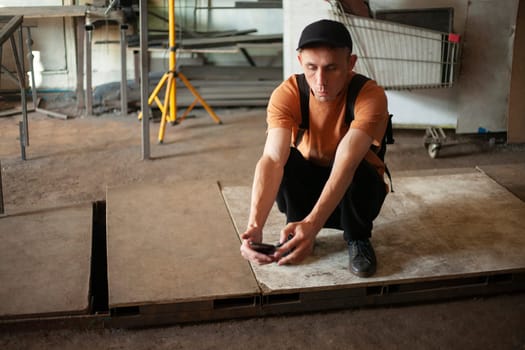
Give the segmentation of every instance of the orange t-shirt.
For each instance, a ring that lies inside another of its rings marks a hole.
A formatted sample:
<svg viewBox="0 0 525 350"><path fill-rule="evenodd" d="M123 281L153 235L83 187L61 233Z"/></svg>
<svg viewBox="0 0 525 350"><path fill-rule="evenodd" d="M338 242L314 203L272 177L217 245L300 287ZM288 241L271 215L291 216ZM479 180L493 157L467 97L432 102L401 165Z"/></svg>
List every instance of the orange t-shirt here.
<svg viewBox="0 0 525 350"><path fill-rule="evenodd" d="M372 138L374 145L380 146L388 121L387 100L383 88L377 85L375 81L369 80L361 89L354 103L354 119L349 126L345 122L346 97L348 84L343 92L337 96L335 100L327 102L321 102L316 99L310 90L309 107L310 118L309 127L305 132L297 148L305 158L321 166L330 166L333 162L338 144L350 127L362 130ZM284 128L292 130L292 137L291 144L295 143L301 120L301 112L299 92L295 76L292 75L273 91L267 109L267 118L268 128ZM374 152L369 150L364 158L369 162L374 165L380 174L384 174L384 164ZM348 81L354 76L353 72Z"/></svg>

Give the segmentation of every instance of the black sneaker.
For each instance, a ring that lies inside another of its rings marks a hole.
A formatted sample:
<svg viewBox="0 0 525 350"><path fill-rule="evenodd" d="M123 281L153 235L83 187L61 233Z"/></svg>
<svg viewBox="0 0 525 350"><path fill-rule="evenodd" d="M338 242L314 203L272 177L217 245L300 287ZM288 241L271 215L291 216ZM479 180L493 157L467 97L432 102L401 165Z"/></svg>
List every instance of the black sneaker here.
<svg viewBox="0 0 525 350"><path fill-rule="evenodd" d="M350 272L357 276L362 277L369 277L376 272L376 258L374 250L369 240L367 239L365 240L357 240L348 242L349 257L349 264Z"/></svg>

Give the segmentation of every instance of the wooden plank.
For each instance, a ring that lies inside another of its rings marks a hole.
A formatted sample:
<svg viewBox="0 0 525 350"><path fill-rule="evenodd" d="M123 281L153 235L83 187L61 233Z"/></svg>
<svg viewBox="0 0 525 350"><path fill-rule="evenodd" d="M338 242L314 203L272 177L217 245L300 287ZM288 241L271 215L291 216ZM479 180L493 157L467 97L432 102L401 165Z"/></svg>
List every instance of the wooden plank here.
<svg viewBox="0 0 525 350"><path fill-rule="evenodd" d="M192 83L196 80L205 81L237 81L241 83L248 81L252 83L255 81L257 82L274 81L282 82L282 69L279 67L259 67L237 66L211 66L207 65L203 66L183 66L185 65L179 67L178 71L183 73ZM155 85L155 81L161 78L164 72L151 73L151 83Z"/></svg>
<svg viewBox="0 0 525 350"><path fill-rule="evenodd" d="M217 37L194 37L184 38L181 40L177 41L177 48L187 49L208 48L230 47L240 43L282 43L282 34L246 34L244 35L240 35ZM156 36L149 41L149 45L156 46L160 45L168 49L168 40L166 36ZM137 42L136 37L134 37L129 40L130 47L136 46ZM152 49L149 51L156 51L159 49Z"/></svg>
<svg viewBox="0 0 525 350"><path fill-rule="evenodd" d="M87 10L87 6L21 6L19 7L2 7L1 11L2 15L13 16L24 16L24 18L41 18L64 17L76 17L85 16Z"/></svg>
<svg viewBox="0 0 525 350"><path fill-rule="evenodd" d="M92 206L87 204L78 206L0 217L0 238L3 242L0 246L0 319L26 318L32 316L47 316L85 314L89 311L89 290L91 246Z"/></svg>
<svg viewBox="0 0 525 350"><path fill-rule="evenodd" d="M243 1L236 1L235 4L235 8L242 8L246 9L247 8L253 9L260 8L260 9L267 8L265 9L274 8L282 8L282 2L272 1L259 1L255 2Z"/></svg>
<svg viewBox="0 0 525 350"><path fill-rule="evenodd" d="M109 188L107 192L107 224L109 303L110 309L141 305L185 303L257 295L259 290L249 265L239 254L239 242L216 183L192 181L169 184L142 184L117 188Z"/></svg>
<svg viewBox="0 0 525 350"><path fill-rule="evenodd" d="M434 176L394 178L396 192L389 194L381 213L376 221L372 240L378 259L378 271L373 277L364 279L351 275L348 270L348 252L340 230L323 229L318 237L314 254L299 265L289 266L278 266L274 264L263 266L251 265L264 294L273 294L330 290L349 287L378 286L395 283L400 284L477 276L505 272L525 271L525 256L522 251L525 244L525 223L522 219L525 215L525 204L485 175L478 173ZM242 232L247 221L250 191L249 187L224 187L223 193L238 232ZM284 217L274 206L265 229L265 242L276 242L285 221Z"/></svg>
<svg viewBox="0 0 525 350"><path fill-rule="evenodd" d="M265 98L267 102L270 96L271 91L246 91L242 92L238 91L233 91L232 93L228 93L228 91L218 92L220 91L207 91L206 89L202 89L202 91L199 91L200 94L206 101L209 100L236 99L236 100L241 99L254 99ZM184 94L193 95L189 92L181 92L180 96Z"/></svg>
<svg viewBox="0 0 525 350"><path fill-rule="evenodd" d="M218 47L229 46L234 45L240 43L265 43L282 42L282 34L250 35L239 35L227 37L211 38L191 38L185 39L181 42L177 43L180 47L189 48L212 47Z"/></svg>
<svg viewBox="0 0 525 350"><path fill-rule="evenodd" d="M10 116L22 114L23 110L21 107L18 107L14 108L0 112L0 118L3 117L10 117ZM28 107L27 112L33 112L36 111L32 108L29 108Z"/></svg>

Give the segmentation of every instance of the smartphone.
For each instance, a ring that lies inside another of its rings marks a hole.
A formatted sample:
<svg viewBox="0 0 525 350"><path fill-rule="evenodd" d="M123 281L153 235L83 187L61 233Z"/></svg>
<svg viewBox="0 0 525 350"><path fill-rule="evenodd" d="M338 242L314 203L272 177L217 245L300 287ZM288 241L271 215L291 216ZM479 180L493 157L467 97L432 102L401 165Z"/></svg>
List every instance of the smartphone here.
<svg viewBox="0 0 525 350"><path fill-rule="evenodd" d="M282 246L285 242L274 245L264 243L260 243L250 242L250 247L254 250L258 252L263 254L270 255L274 253L276 249ZM287 237L287 241L293 238L293 237L292 233Z"/></svg>
<svg viewBox="0 0 525 350"><path fill-rule="evenodd" d="M251 248L256 251L263 254L270 255L274 253L276 249L276 246L270 244L260 243L251 242L249 243Z"/></svg>

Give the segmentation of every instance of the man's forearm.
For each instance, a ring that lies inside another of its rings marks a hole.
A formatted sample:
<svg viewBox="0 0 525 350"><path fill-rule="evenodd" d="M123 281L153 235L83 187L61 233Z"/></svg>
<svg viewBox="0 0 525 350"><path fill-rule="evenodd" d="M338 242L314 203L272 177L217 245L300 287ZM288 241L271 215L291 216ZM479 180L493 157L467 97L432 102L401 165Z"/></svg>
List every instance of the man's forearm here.
<svg viewBox="0 0 525 350"><path fill-rule="evenodd" d="M251 227L263 227L275 200L283 175L283 166L264 155L257 164L254 177L251 196L251 205L248 226Z"/></svg>

